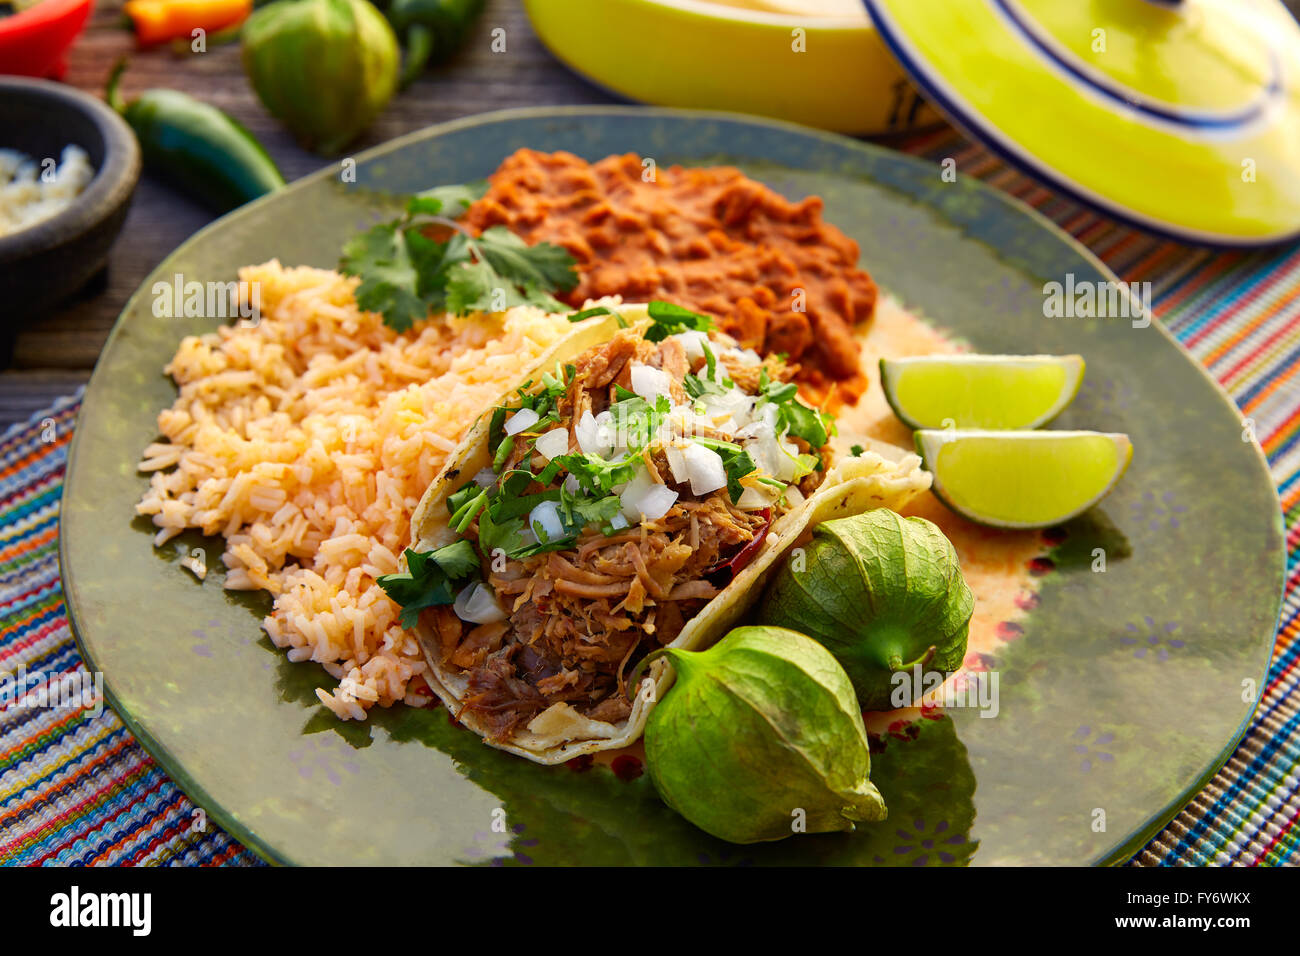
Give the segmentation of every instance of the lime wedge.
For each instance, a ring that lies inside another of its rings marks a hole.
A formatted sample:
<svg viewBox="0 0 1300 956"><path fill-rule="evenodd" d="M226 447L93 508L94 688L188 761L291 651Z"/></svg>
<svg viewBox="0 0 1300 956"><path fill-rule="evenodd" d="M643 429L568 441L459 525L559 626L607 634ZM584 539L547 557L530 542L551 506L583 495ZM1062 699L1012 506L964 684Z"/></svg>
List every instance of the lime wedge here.
<svg viewBox="0 0 1300 956"><path fill-rule="evenodd" d="M933 477L932 491L952 510L979 523L1004 528L1032 528L1056 525L1085 511L1109 493L1129 465L1133 450L1128 435L1085 431L1002 431L945 429L917 431L915 438L916 447Z"/></svg>
<svg viewBox="0 0 1300 956"><path fill-rule="evenodd" d="M881 383L888 402L899 419L913 429L936 428L1032 429L1049 422L1074 399L1084 375L1084 361L1080 355L1033 355L1029 356L960 354L880 360Z"/></svg>

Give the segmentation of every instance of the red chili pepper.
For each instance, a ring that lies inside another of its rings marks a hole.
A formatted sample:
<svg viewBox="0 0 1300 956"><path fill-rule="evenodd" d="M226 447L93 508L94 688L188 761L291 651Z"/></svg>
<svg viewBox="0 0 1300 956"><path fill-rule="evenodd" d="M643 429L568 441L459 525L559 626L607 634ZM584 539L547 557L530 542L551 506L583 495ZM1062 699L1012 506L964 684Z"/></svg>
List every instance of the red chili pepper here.
<svg viewBox="0 0 1300 956"><path fill-rule="evenodd" d="M772 523L772 509L768 508L760 511L765 523L755 537L749 542L728 561L720 565L708 575L710 582L720 588L730 583L756 556L764 541Z"/></svg>

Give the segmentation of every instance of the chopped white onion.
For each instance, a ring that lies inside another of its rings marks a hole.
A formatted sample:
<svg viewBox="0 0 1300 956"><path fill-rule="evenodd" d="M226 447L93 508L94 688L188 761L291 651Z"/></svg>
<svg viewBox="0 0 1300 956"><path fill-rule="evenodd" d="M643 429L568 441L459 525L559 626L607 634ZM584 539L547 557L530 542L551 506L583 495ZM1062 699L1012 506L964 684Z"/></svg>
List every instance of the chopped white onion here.
<svg viewBox="0 0 1300 956"><path fill-rule="evenodd" d="M482 582L474 582L466 587L458 594L453 606L454 611L458 618L471 623L484 624L505 620L508 616L497 601L491 589Z"/></svg>
<svg viewBox="0 0 1300 956"><path fill-rule="evenodd" d="M480 487L485 488L490 487L496 483L497 476L494 470L490 467L486 467L478 472L474 477L474 482Z"/></svg>
<svg viewBox="0 0 1300 956"><path fill-rule="evenodd" d="M656 484L646 496L642 499L641 508L642 515L648 520L656 520L665 516L679 498L679 493L663 484Z"/></svg>
<svg viewBox="0 0 1300 956"><path fill-rule="evenodd" d="M535 450L549 461L554 458L567 452L569 443L568 429L560 428L555 428L538 437L535 443Z"/></svg>
<svg viewBox="0 0 1300 956"><path fill-rule="evenodd" d="M788 485L786 491L786 501L792 506L796 506L802 503L806 500L802 492L794 485Z"/></svg>
<svg viewBox="0 0 1300 956"><path fill-rule="evenodd" d="M736 507L746 511L761 510L771 506L779 496L780 491L772 486L763 483L745 487L736 503Z"/></svg>
<svg viewBox="0 0 1300 956"><path fill-rule="evenodd" d="M650 489L655 484L645 467L638 467L636 474L632 479L620 486L616 485L610 490L619 495L622 506L622 513L631 522L639 522L641 518L640 502L642 498Z"/></svg>
<svg viewBox="0 0 1300 956"><path fill-rule="evenodd" d="M682 343L687 359L694 360L705 358L704 344L708 342L708 336L705 332L694 330L688 330L674 335Z"/></svg>
<svg viewBox="0 0 1300 956"><path fill-rule="evenodd" d="M563 484L563 488L571 494L579 494L581 487L576 476L569 474L566 478Z"/></svg>
<svg viewBox="0 0 1300 956"><path fill-rule="evenodd" d="M540 527L539 539L544 535L544 540L554 540L564 536L564 526L559 514L559 507L556 501L543 501L534 507L529 515L528 524L530 528Z"/></svg>
<svg viewBox="0 0 1300 956"><path fill-rule="evenodd" d="M602 429L600 423L590 410L585 410L575 427L575 434L579 447L583 453L605 456L611 452L612 444L607 433L608 429Z"/></svg>
<svg viewBox="0 0 1300 956"><path fill-rule="evenodd" d="M616 530L620 530L629 527L629 521L621 512L614 515L610 522L610 526Z"/></svg>
<svg viewBox="0 0 1300 956"><path fill-rule="evenodd" d="M519 410L508 418L504 424L504 431L506 435L513 436L535 425L540 419L539 415L534 409L524 408Z"/></svg>
<svg viewBox="0 0 1300 956"><path fill-rule="evenodd" d="M760 471L786 482L793 481L796 475L798 464L797 460L798 450L793 444L783 440L779 440L769 433L765 434L744 444Z"/></svg>
<svg viewBox="0 0 1300 956"><path fill-rule="evenodd" d="M655 520L663 517L678 499L678 493L664 485L656 483L645 470L641 470L633 480L629 482L620 497L622 504L622 515L630 521Z"/></svg>
<svg viewBox="0 0 1300 956"><path fill-rule="evenodd" d="M674 445L666 445L664 449L673 479L677 483L683 483L689 481L689 473L682 449Z"/></svg>
<svg viewBox="0 0 1300 956"><path fill-rule="evenodd" d="M650 366L633 362L630 367L630 376L632 391L646 400L651 401L662 395L670 394L672 378L668 373Z"/></svg>
<svg viewBox="0 0 1300 956"><path fill-rule="evenodd" d="M726 486L727 480L724 464L720 456L715 452L697 443L691 443L683 451L692 492L697 495L705 494Z"/></svg>

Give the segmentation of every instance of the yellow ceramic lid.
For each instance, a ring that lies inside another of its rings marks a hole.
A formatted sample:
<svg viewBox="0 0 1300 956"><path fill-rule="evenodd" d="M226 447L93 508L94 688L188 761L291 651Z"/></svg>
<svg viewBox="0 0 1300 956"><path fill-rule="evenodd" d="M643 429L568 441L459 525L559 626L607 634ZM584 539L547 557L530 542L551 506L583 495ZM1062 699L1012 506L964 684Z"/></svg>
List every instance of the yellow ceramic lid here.
<svg viewBox="0 0 1300 956"><path fill-rule="evenodd" d="M926 95L959 125L1015 163L1064 192L1123 219L1182 240L1229 245L1261 245L1300 236L1300 24L1275 0L864 0L883 38Z"/></svg>

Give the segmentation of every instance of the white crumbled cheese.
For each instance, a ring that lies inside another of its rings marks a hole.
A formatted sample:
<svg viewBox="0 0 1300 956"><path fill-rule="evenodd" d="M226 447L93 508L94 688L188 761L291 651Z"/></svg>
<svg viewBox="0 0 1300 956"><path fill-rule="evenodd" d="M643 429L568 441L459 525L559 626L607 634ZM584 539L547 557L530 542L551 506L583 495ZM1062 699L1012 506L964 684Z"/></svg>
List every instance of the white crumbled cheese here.
<svg viewBox="0 0 1300 956"><path fill-rule="evenodd" d="M38 161L15 150L0 149L0 236L19 231L56 214L69 206L94 178L95 172L84 149L70 144L63 149L60 163L54 165L52 158Z"/></svg>

